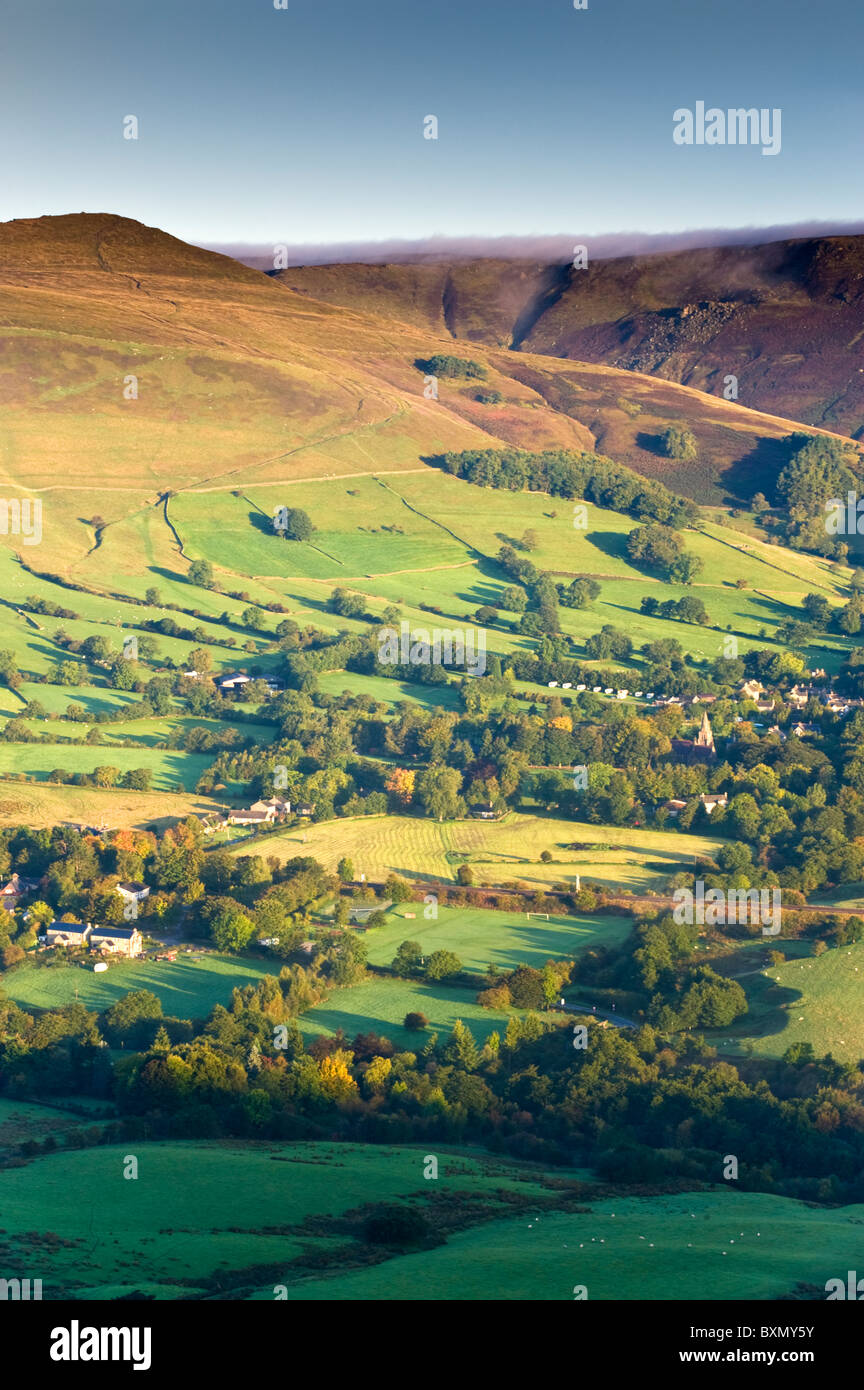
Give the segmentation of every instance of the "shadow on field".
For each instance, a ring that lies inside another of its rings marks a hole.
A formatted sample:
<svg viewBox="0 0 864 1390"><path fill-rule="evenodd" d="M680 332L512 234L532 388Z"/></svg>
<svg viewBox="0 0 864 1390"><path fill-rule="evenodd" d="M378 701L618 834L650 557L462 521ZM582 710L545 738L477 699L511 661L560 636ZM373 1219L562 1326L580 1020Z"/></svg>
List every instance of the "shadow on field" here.
<svg viewBox="0 0 864 1390"><path fill-rule="evenodd" d="M607 556L621 560L628 564L634 564L628 556L626 548L627 535L623 533L594 530L584 534L584 538L587 545L592 547Z"/></svg>
<svg viewBox="0 0 864 1390"><path fill-rule="evenodd" d="M793 453L792 436L787 436L777 439L762 437L756 446L720 474L718 481L729 490L732 496L724 498L724 505L738 505L742 498L750 498L760 491L770 498L774 493L774 485L779 474L789 461Z"/></svg>
<svg viewBox="0 0 864 1390"><path fill-rule="evenodd" d="M799 991L782 985L760 972L736 977L747 995L748 1013L727 1028L714 1030L705 1028L706 1037L712 1042L721 1037L728 1037L734 1039L745 1037L764 1038L782 1034L789 1022L789 1011L806 997Z"/></svg>

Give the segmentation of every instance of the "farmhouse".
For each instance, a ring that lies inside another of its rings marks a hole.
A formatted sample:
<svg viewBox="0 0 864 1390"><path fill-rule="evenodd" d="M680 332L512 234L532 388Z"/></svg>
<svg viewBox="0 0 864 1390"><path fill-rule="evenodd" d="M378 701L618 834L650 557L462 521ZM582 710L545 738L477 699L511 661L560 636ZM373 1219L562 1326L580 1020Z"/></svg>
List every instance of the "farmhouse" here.
<svg viewBox="0 0 864 1390"><path fill-rule="evenodd" d="M52 947L70 947L86 945L93 928L90 923L83 924L72 921L55 921L45 930L45 945Z"/></svg>
<svg viewBox="0 0 864 1390"><path fill-rule="evenodd" d="M222 693L236 693L242 690L245 685L249 684L252 678L246 674L241 672L234 672L219 680L218 687Z"/></svg>
<svg viewBox="0 0 864 1390"><path fill-rule="evenodd" d="M116 890L121 897L127 902L134 902L139 905L142 902L149 896L150 891L150 887L139 882L121 882L116 885Z"/></svg>
<svg viewBox="0 0 864 1390"><path fill-rule="evenodd" d="M749 680L741 683L739 687L739 693L742 698L747 699L756 699L762 696L766 693L765 688L761 683L755 680Z"/></svg>
<svg viewBox="0 0 864 1390"><path fill-rule="evenodd" d="M212 813L197 817L201 825L205 835L209 835L225 828L228 823L227 817Z"/></svg>
<svg viewBox="0 0 864 1390"><path fill-rule="evenodd" d="M11 878L0 890L0 906L8 911L14 911L22 897L38 888L38 880L22 878L18 873L14 873Z"/></svg>
<svg viewBox="0 0 864 1390"><path fill-rule="evenodd" d="M296 814L302 817L310 817L314 815L316 807L316 803L301 802L296 805Z"/></svg>
<svg viewBox="0 0 864 1390"><path fill-rule="evenodd" d="M115 927L94 927L90 934L90 943L91 949L122 955L132 958L141 954L143 943L143 936L137 927L129 928Z"/></svg>
<svg viewBox="0 0 864 1390"><path fill-rule="evenodd" d="M472 807L470 813L472 817L485 820L496 820L500 818L501 812L495 809L493 803L487 801Z"/></svg>
<svg viewBox="0 0 864 1390"><path fill-rule="evenodd" d="M810 697L810 692L809 688L796 684L789 692L786 698L791 705L798 709L802 709L807 703Z"/></svg>
<svg viewBox="0 0 864 1390"><path fill-rule="evenodd" d="M726 809L728 805L728 795L725 793L709 793L700 795L700 802L710 816L718 806L722 809Z"/></svg>
<svg viewBox="0 0 864 1390"><path fill-rule="evenodd" d="M663 804L661 809L666 810L671 817L677 817L686 806L687 804L686 800L677 799L670 799Z"/></svg>
<svg viewBox="0 0 864 1390"><path fill-rule="evenodd" d="M275 812L272 808L262 809L257 809L251 808L230 812L227 818L227 824L234 825L259 825L271 823L275 820Z"/></svg>
<svg viewBox="0 0 864 1390"><path fill-rule="evenodd" d="M291 809L291 802L275 796L265 800L259 800L253 803L250 808L253 811L264 811L271 814L274 817L290 813Z"/></svg>

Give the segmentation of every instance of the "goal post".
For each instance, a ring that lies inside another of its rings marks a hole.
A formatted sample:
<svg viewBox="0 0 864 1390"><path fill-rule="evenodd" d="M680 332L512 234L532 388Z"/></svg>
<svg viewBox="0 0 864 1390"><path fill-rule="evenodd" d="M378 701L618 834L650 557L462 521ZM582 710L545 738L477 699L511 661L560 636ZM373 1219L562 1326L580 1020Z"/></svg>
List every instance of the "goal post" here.
<svg viewBox="0 0 864 1390"><path fill-rule="evenodd" d="M549 913L535 912L526 912L526 919L529 919L533 917L546 919L544 920L549 921Z"/></svg>

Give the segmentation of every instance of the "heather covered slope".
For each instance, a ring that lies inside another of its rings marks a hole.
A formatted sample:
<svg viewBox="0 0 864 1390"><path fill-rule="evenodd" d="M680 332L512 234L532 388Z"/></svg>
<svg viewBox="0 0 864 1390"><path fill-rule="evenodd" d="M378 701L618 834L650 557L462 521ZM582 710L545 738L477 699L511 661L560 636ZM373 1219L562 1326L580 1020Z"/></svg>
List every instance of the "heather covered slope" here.
<svg viewBox="0 0 864 1390"><path fill-rule="evenodd" d="M726 375L738 376L740 402L753 408L859 438L864 430L864 236L837 236L597 260L584 269L494 259L450 264L296 267L276 276L287 286L332 302L384 314L480 343L644 372L721 395Z"/></svg>
<svg viewBox="0 0 864 1390"><path fill-rule="evenodd" d="M454 350L479 360L500 403L478 402L476 381L442 380L438 401L424 398L423 359L455 347L442 325L396 321L381 301L362 314L289 289L275 278L112 214L79 214L0 224L0 471L5 487L38 492L47 504L44 524L53 573L66 571L105 542L109 528L134 517L144 520L150 564L171 569L178 555L159 503L161 493L195 488L230 491L242 486L416 470L441 451L510 444L525 448L597 449L704 502L721 502L732 487L745 497L777 473L792 424L647 376L459 342ZM655 437L664 425L686 419L700 445L698 461L683 468L658 454ZM502 313L517 315L523 291L514 280L496 300ZM470 288L473 317L490 302L482 276Z"/></svg>

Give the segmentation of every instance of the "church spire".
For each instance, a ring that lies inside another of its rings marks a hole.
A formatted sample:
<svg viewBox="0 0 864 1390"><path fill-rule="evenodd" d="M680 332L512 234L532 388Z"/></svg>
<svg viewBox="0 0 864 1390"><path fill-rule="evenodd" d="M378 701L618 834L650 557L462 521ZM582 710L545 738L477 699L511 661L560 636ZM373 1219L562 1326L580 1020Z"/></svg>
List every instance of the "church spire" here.
<svg viewBox="0 0 864 1390"><path fill-rule="evenodd" d="M713 753L715 750L715 746L713 733L707 712L703 712L700 730L695 741L696 747L710 749Z"/></svg>

